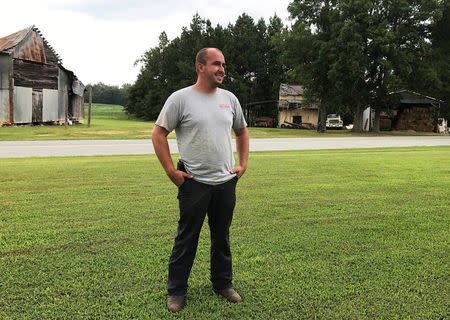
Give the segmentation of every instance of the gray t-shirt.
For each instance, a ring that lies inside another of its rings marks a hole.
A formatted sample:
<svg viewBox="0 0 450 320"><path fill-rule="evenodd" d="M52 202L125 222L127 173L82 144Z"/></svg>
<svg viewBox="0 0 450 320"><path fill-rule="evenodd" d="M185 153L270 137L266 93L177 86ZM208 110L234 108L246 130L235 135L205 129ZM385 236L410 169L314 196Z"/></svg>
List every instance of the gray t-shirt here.
<svg viewBox="0 0 450 320"><path fill-rule="evenodd" d="M184 164L187 172L195 177L194 179L205 184L216 185L232 179L235 175L230 173L235 165L232 146L231 129L239 129L247 126L240 104L235 95L228 91L220 88L213 94L205 94L196 90L193 86L189 86L173 93L167 100L156 121L156 125L163 127L170 132L175 129L180 159Z"/></svg>

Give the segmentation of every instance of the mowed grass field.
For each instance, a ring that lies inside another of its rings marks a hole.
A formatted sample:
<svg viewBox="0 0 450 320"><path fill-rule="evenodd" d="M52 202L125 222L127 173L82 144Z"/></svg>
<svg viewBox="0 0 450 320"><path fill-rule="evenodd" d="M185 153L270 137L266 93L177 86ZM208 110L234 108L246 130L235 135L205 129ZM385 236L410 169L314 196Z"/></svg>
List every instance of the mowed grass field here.
<svg viewBox="0 0 450 320"><path fill-rule="evenodd" d="M0 141L31 140L63 140L86 139L90 140L101 139L149 139L155 122L141 120L130 117L124 112L123 107L119 105L97 104L93 104L92 109L91 127L87 128L87 104L85 107L85 123L67 127L57 125L17 126L8 126L0 127ZM347 130L329 130L324 134L319 134L315 130L297 129L265 128L249 127L249 132L250 138L284 138L307 137L341 137L364 136L407 135L437 135L433 133L397 131L383 132L378 134L370 132L360 133L354 133ZM168 138L176 138L173 131Z"/></svg>
<svg viewBox="0 0 450 320"><path fill-rule="evenodd" d="M124 112L123 107L119 105L97 104L92 104L92 113L91 126L87 128L88 116L88 108L86 104L85 109L85 123L70 126L66 129L64 125L41 125L31 126L27 125L23 126L6 126L0 127L0 141L25 140L62 140L85 139L91 140L96 139L149 139L154 123L144 121L130 117Z"/></svg>
<svg viewBox="0 0 450 320"><path fill-rule="evenodd" d="M309 319L448 319L450 315L449 221L450 215L450 147L423 148L262 152L251 153L248 170L237 186L238 199L231 232L235 287L245 299L243 303L233 306L211 292L209 278L209 231L205 222L191 276L186 308L179 314L171 314L165 309L166 295L167 264L176 232L178 216L175 187L168 180L154 155L29 158L1 159L0 174L0 319Z"/></svg>

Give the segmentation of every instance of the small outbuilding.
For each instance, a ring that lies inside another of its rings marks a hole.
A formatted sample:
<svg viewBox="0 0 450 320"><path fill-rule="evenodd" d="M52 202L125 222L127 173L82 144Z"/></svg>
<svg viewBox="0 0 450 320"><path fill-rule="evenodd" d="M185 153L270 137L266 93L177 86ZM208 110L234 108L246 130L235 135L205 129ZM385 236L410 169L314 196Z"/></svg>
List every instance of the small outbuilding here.
<svg viewBox="0 0 450 320"><path fill-rule="evenodd" d="M280 84L278 111L278 126L283 128L285 127L308 128L313 129L317 128L319 115L318 105L308 105L304 104L303 90L303 86L298 84Z"/></svg>
<svg viewBox="0 0 450 320"><path fill-rule="evenodd" d="M85 88L72 71L68 70L63 67L61 58L55 52L36 27L33 26L7 36L0 39L0 124L60 123L69 120L82 122L84 118L84 103L83 99Z"/></svg>
<svg viewBox="0 0 450 320"><path fill-rule="evenodd" d="M397 99L398 103L396 105L391 106L389 113L385 112L380 112L380 130L411 130L421 132L432 132L435 130L437 122L437 118L442 100L404 89L402 90L390 93ZM368 131L373 127L374 117L374 111L368 108L364 111L363 118L363 130Z"/></svg>

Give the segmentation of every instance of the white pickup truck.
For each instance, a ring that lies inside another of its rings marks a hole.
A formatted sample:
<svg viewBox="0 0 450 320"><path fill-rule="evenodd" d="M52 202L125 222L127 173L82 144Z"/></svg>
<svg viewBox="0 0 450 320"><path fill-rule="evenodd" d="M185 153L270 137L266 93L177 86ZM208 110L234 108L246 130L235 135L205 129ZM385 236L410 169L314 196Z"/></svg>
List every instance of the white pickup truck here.
<svg viewBox="0 0 450 320"><path fill-rule="evenodd" d="M326 128L335 129L342 129L343 127L343 122L339 114L329 114L327 115L326 124Z"/></svg>

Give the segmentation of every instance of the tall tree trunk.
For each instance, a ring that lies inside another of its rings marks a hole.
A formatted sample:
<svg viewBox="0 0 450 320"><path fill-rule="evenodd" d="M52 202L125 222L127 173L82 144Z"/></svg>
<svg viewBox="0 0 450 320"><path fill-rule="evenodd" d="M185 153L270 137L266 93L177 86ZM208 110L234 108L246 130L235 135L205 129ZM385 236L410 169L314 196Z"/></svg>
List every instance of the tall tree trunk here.
<svg viewBox="0 0 450 320"><path fill-rule="evenodd" d="M353 127L352 132L356 132L361 133L362 131L363 125L362 121L364 109L361 103L358 102L357 105L355 114L354 119Z"/></svg>
<svg viewBox="0 0 450 320"><path fill-rule="evenodd" d="M321 133L325 133L326 131L326 127L327 109L327 102L324 100L322 100L319 106L319 116L318 123L317 132Z"/></svg>
<svg viewBox="0 0 450 320"><path fill-rule="evenodd" d="M375 110L375 114L373 127L372 127L371 131L378 133L380 132L380 113L381 111L379 107L376 107Z"/></svg>

